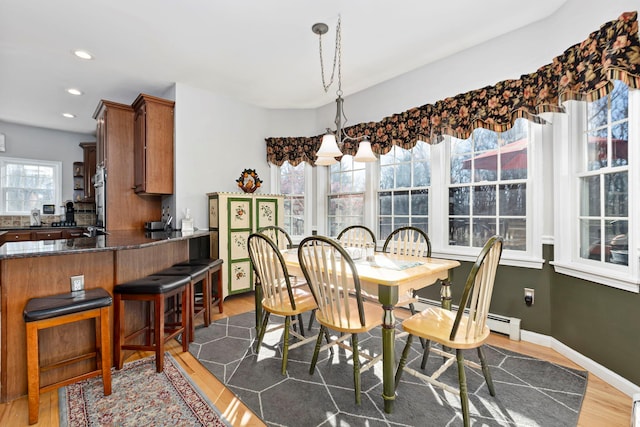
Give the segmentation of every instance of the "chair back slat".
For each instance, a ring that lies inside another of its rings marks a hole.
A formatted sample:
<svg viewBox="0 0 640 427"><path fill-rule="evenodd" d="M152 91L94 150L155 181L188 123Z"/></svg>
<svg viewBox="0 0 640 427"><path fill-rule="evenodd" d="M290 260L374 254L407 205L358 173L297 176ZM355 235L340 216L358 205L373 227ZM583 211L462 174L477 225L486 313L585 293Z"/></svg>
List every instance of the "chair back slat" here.
<svg viewBox="0 0 640 427"><path fill-rule="evenodd" d="M359 225L353 225L355 226L350 226L342 230L338 235L337 239L343 246L348 247L364 248L367 243L376 243L375 234L367 227Z"/></svg>
<svg viewBox="0 0 640 427"><path fill-rule="evenodd" d="M360 326L364 326L366 322L361 296L360 282L354 262L344 248L337 242L322 236L313 236L304 239L300 244L298 250L299 263L318 306L319 315L328 322L340 328L348 328L356 326L351 324L352 315L349 300L355 292L358 304L358 318Z"/></svg>
<svg viewBox="0 0 640 427"><path fill-rule="evenodd" d="M256 230L271 239L281 251L289 249L292 247L292 242L291 238L287 232L282 227L276 226L267 226Z"/></svg>
<svg viewBox="0 0 640 427"><path fill-rule="evenodd" d="M489 311L496 273L502 251L503 239L499 236L493 236L486 243L477 258L467 278L458 311L449 337L454 342L466 308L468 310L467 323L463 335L464 339L471 339L476 338L481 335L485 327Z"/></svg>
<svg viewBox="0 0 640 427"><path fill-rule="evenodd" d="M431 245L427 234L422 230L416 227L408 226L396 228L387 238L383 246L383 252L420 257L431 257Z"/></svg>
<svg viewBox="0 0 640 427"><path fill-rule="evenodd" d="M292 309L296 308L289 276L281 252L273 241L262 233L252 233L248 239L248 249L253 268L260 281L262 289L263 298L268 300L271 306L285 306L288 301Z"/></svg>

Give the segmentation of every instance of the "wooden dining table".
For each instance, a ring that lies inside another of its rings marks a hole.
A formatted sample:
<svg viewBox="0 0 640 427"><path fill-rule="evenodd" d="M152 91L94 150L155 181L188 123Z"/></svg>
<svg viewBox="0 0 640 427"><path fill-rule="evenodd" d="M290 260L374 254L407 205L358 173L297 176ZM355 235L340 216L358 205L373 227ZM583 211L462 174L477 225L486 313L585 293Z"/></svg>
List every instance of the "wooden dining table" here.
<svg viewBox="0 0 640 427"><path fill-rule="evenodd" d="M445 300L450 297L449 287L450 283L449 279L451 270L460 265L459 261L435 258L416 257L376 252L373 261L367 261L363 258L354 260L363 291L371 295L376 295L382 307L381 313L383 321L382 333L383 353L383 395L385 412L392 413L395 399L395 331L396 321L394 313L394 307L399 300L399 296L409 292L429 286L441 279L443 288L441 294ZM297 249L291 249L282 252L289 274L300 277L304 277L299 263Z"/></svg>

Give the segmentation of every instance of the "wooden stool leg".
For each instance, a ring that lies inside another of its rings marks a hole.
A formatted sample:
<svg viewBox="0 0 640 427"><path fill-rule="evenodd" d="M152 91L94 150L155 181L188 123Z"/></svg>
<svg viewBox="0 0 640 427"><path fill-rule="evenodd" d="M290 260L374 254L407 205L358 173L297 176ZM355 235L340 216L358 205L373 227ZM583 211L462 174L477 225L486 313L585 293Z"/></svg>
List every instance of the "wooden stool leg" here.
<svg viewBox="0 0 640 427"><path fill-rule="evenodd" d="M204 308L204 326L207 327L209 326L211 319L211 297L212 299L211 276L212 276L208 270L203 281L202 286L203 292L202 301Z"/></svg>
<svg viewBox="0 0 640 427"><path fill-rule="evenodd" d="M183 352L188 352L189 341L193 341L193 309L191 306L190 311L183 310L183 315L181 321L181 325L183 329L182 340L182 346ZM193 295L192 297L193 284L191 283L183 290L182 295L182 300L183 306L193 305ZM187 315L191 312L191 316Z"/></svg>
<svg viewBox="0 0 640 427"><path fill-rule="evenodd" d="M29 321L26 325L27 366L28 378L28 402L29 424L34 424L38 422L39 415L40 373L39 363L38 334L38 330L37 326Z"/></svg>
<svg viewBox="0 0 640 427"><path fill-rule="evenodd" d="M96 335L96 345L100 345L100 351L98 352L100 359L100 366L102 371L102 375L104 394L106 396L110 395L112 391L111 378L111 353L109 327L109 307L103 307L100 311L100 328L99 333L100 339L99 343Z"/></svg>
<svg viewBox="0 0 640 427"><path fill-rule="evenodd" d="M218 267L217 272L218 277L217 284L218 302L219 313L222 314L223 312L223 299L222 278L222 269Z"/></svg>
<svg viewBox="0 0 640 427"><path fill-rule="evenodd" d="M124 319L124 305L125 301L123 301L120 294L115 294L114 299L114 329L115 333L114 342L114 364L116 369L119 370L123 368L123 359L122 348L125 336Z"/></svg>
<svg viewBox="0 0 640 427"><path fill-rule="evenodd" d="M154 299L154 337L156 349L156 369L159 374L163 371L164 359L164 332L165 324L164 320L165 312L165 299L164 295L157 295ZM183 305L183 317L184 315L186 306Z"/></svg>
<svg viewBox="0 0 640 427"><path fill-rule="evenodd" d="M183 342L185 337L187 338L187 342L194 342L195 330L195 320L194 322L195 314L195 306L194 302L195 294L195 284L192 280L187 287L189 309L186 313L190 313L189 318L189 327L183 335ZM204 282L203 287L204 289Z"/></svg>

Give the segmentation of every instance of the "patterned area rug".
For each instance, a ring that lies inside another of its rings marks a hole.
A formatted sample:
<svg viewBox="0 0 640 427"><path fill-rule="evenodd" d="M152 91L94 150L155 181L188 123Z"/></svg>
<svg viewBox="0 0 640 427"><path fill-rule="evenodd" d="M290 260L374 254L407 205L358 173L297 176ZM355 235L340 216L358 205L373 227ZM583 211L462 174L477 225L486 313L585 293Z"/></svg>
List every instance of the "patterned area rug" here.
<svg viewBox="0 0 640 427"><path fill-rule="evenodd" d="M217 321L206 328L197 329L195 342L190 345L190 352L232 391L268 425L304 427L313 426L453 426L462 425L459 395L443 391L405 373L398 387L393 415L383 411L381 363L362 374L362 405L355 404L351 358L351 353L339 349L332 358L327 350L321 355L314 375L308 374L314 344L305 345L289 352L287 375L281 376L281 330L267 334L259 354L254 352L255 328L255 314L251 312ZM496 390L496 397L490 396L481 372L466 368L472 426L576 426L587 382L587 372L568 368L496 347L486 346L485 350ZM369 334L359 334L360 345L364 351L381 354L381 335L378 329ZM422 351L419 340L415 340L408 365L418 370ZM458 387L457 370L454 365L441 377L441 381ZM431 355L426 371L432 373L441 356ZM397 361L404 345L404 339L396 344ZM467 359L477 361L476 351L465 353Z"/></svg>
<svg viewBox="0 0 640 427"><path fill-rule="evenodd" d="M59 389L60 426L80 427L85 426L231 426L197 387L169 353L165 353L164 371L158 374L155 369L155 357L145 358L125 364L120 372L112 368L112 394L104 397L101 377L91 378Z"/></svg>

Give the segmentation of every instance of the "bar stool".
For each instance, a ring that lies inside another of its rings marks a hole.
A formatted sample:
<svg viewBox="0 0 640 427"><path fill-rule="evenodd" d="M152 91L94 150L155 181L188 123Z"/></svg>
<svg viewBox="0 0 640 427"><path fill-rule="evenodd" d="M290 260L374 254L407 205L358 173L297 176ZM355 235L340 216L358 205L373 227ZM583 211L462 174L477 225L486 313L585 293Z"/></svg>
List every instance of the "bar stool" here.
<svg viewBox="0 0 640 427"><path fill-rule="evenodd" d="M112 297L107 291L101 288L29 299L23 311L26 331L29 424L38 423L40 394L82 380L102 375L104 395L111 395L111 359L109 313L109 308L112 304ZM40 366L38 340L38 334L39 330L80 321L88 319L95 319L96 351L44 366ZM46 370L55 369L92 358L96 358L96 369L46 386L40 386L40 373Z"/></svg>
<svg viewBox="0 0 640 427"><path fill-rule="evenodd" d="M211 322L212 308L218 305L219 313L223 313L222 286L222 271L223 259L199 258L197 259L193 259L186 262L176 264L175 266L207 265L209 274L208 289L204 289L204 282L201 302L196 303L195 307L199 308L204 311L204 325L208 327ZM217 273L217 282L215 298L212 291L213 287L213 275Z"/></svg>
<svg viewBox="0 0 640 427"><path fill-rule="evenodd" d="M190 289L191 277L187 275L179 276L163 276L151 275L146 277L116 285L114 289L114 326L115 334L114 343L115 367L119 370L123 365L123 350L134 350L155 351L157 372L162 372L164 363L164 347L169 340L181 334L183 335L182 344L183 352L187 352L189 340L184 338L189 335ZM149 315L144 326L140 329L126 335L125 330L125 301L145 301L150 303ZM182 306L188 308L175 313L180 317L173 323L165 323L165 308L167 299L172 299L177 295L181 296ZM143 333L145 334L145 344L127 344L127 342ZM153 319L150 317L153 310Z"/></svg>
<svg viewBox="0 0 640 427"><path fill-rule="evenodd" d="M208 266L204 265L176 265L154 273L153 275L162 276L182 276L186 275L190 277L189 288L190 296L190 303L187 307L187 312L189 313L190 325L189 333L187 334L188 342L193 342L195 333L195 325L194 318L199 314L204 312L204 308L202 308L196 313L194 308L195 288L197 283L202 282L202 289L204 293L207 289L210 294L211 286L209 282ZM186 306L180 304L176 304L175 308L179 310Z"/></svg>

